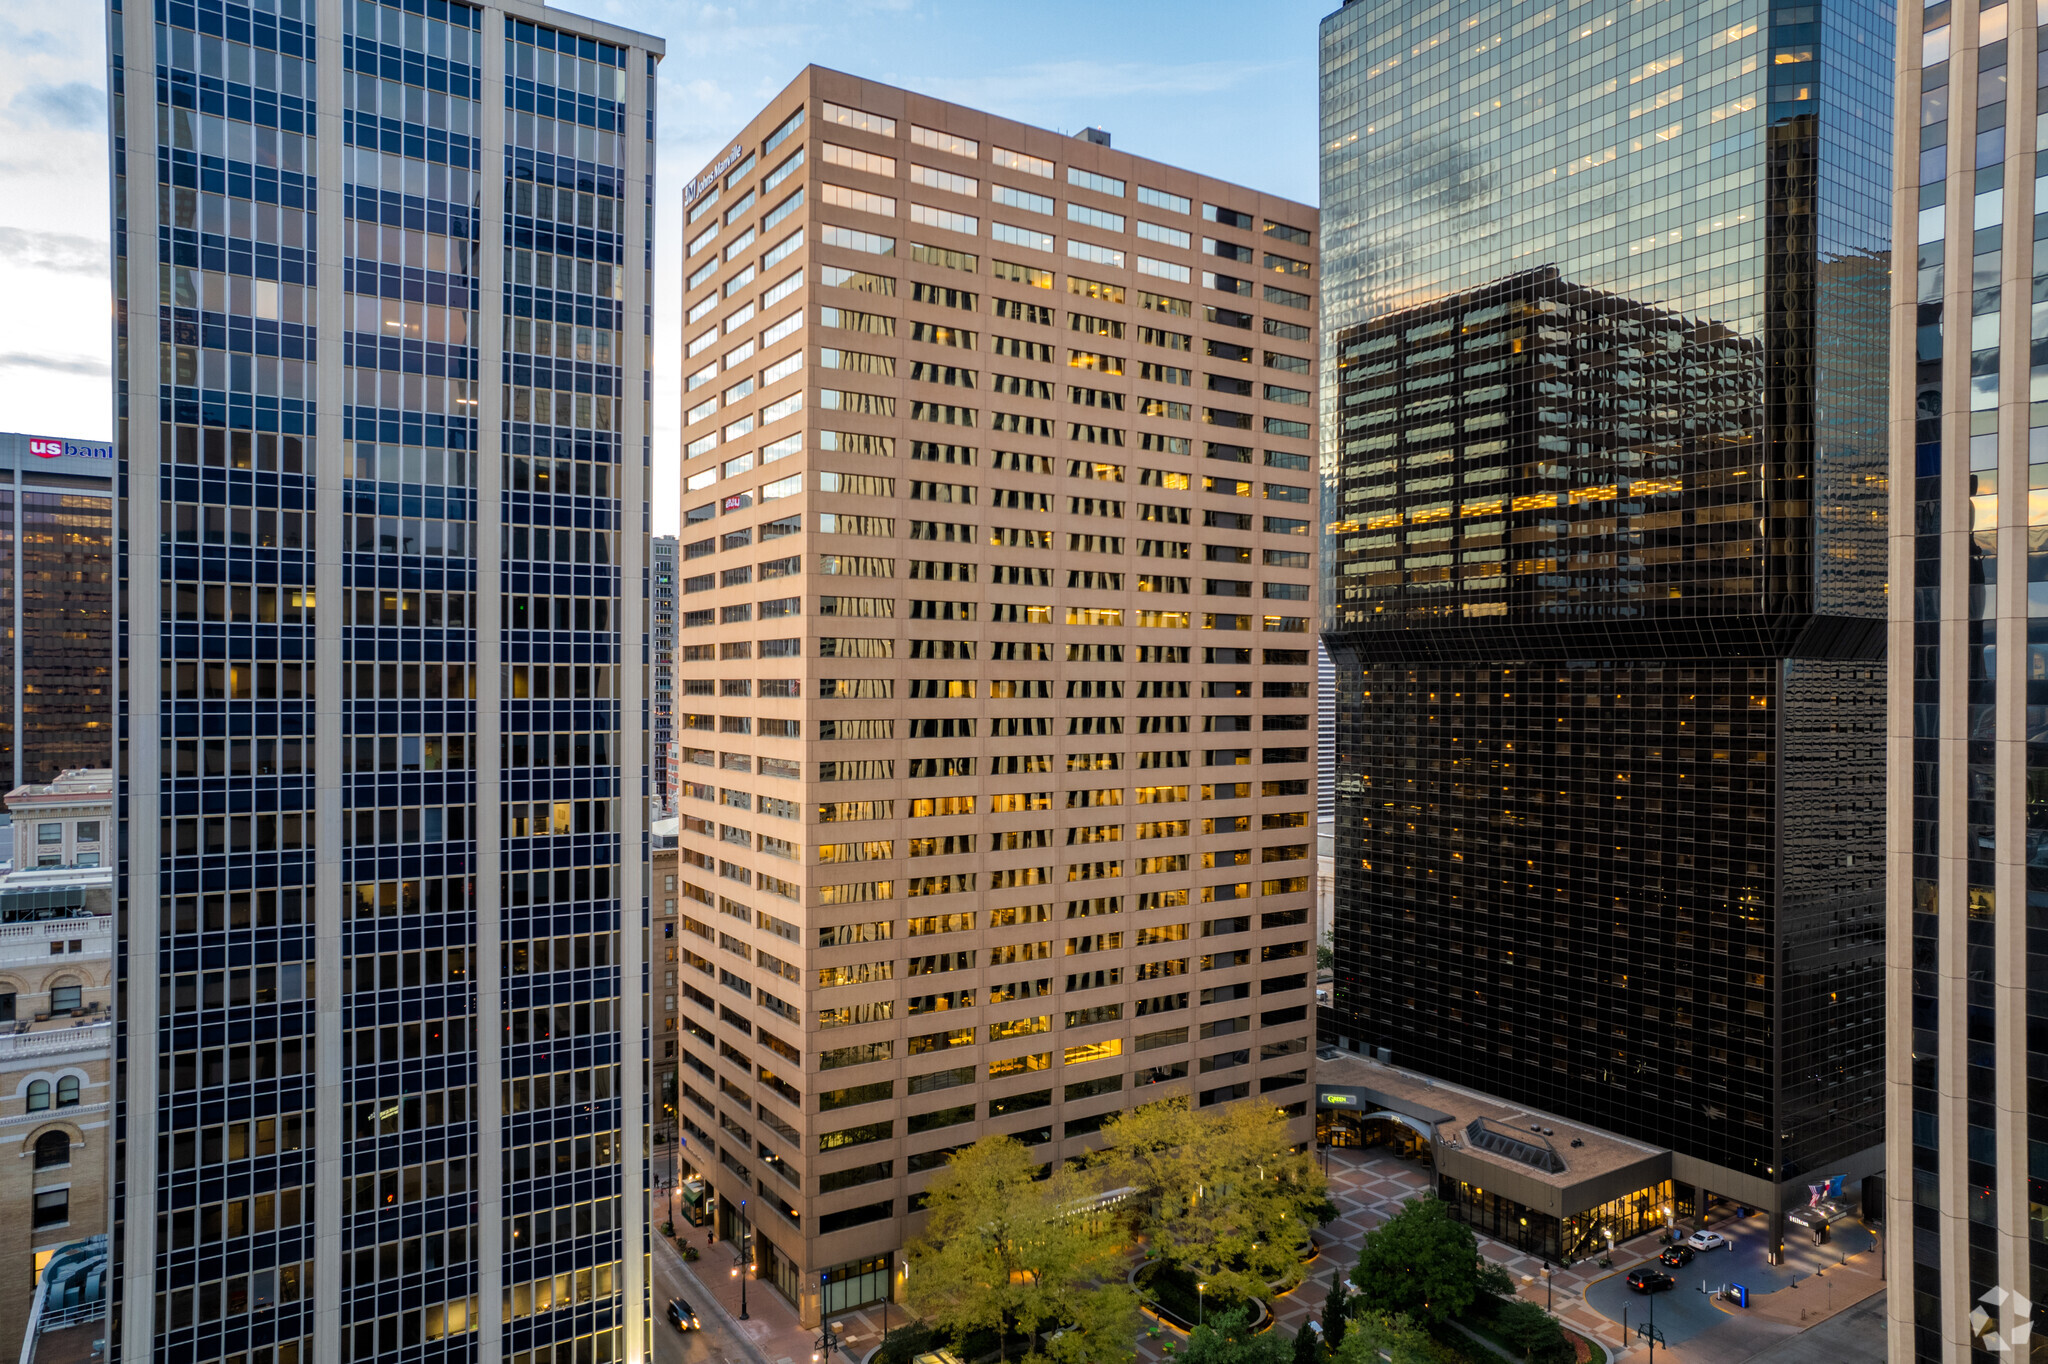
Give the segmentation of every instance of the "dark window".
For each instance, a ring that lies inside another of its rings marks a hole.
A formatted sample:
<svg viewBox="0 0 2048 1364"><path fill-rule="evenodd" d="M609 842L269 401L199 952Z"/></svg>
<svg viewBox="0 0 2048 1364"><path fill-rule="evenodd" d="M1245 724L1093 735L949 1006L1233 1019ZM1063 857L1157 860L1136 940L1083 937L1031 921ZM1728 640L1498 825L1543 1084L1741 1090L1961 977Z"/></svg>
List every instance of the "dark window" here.
<svg viewBox="0 0 2048 1364"><path fill-rule="evenodd" d="M34 1168L38 1170L68 1166L71 1160L71 1142L68 1134L62 1131L52 1131L42 1134L37 1140L34 1153Z"/></svg>
<svg viewBox="0 0 2048 1364"><path fill-rule="evenodd" d="M38 1229L66 1224L69 1219L68 1190L37 1191L34 1201L34 1227Z"/></svg>

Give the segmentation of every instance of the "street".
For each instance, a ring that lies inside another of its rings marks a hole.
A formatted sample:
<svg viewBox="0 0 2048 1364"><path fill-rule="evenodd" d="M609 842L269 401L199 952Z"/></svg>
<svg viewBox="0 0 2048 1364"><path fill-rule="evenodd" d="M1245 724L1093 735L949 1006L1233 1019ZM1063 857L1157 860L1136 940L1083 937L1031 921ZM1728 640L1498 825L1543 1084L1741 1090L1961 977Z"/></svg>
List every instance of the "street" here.
<svg viewBox="0 0 2048 1364"><path fill-rule="evenodd" d="M731 1331L722 1312L709 1294L685 1279L683 1258L670 1240L657 1234L653 1237L654 1339L654 1364L755 1364L759 1357L749 1353ZM695 1309L703 1326L699 1330L679 1333L667 1319L667 1304L676 1297L682 1297Z"/></svg>

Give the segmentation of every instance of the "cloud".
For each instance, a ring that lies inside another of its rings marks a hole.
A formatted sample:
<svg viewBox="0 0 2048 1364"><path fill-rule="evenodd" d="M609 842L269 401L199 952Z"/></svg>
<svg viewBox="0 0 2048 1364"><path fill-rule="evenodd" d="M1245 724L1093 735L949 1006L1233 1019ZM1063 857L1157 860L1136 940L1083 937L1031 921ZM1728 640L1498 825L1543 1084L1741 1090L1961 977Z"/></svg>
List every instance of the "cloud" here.
<svg viewBox="0 0 2048 1364"><path fill-rule="evenodd" d="M25 352L0 352L0 369L37 369L54 373L91 377L108 377L112 373L108 360L79 356L58 356L34 354Z"/></svg>
<svg viewBox="0 0 2048 1364"><path fill-rule="evenodd" d="M46 29L23 27L10 16L0 12L0 44L13 55L46 55L64 52L75 45L71 42Z"/></svg>
<svg viewBox="0 0 2048 1364"><path fill-rule="evenodd" d="M16 93L8 103L8 112L20 127L41 125L70 130L103 129L106 121L106 96L103 86L83 81L72 81L59 84L40 83L26 86Z"/></svg>
<svg viewBox="0 0 2048 1364"><path fill-rule="evenodd" d="M104 239L64 233L43 232L0 226L0 263L26 268L68 273L107 275L110 270L109 247Z"/></svg>

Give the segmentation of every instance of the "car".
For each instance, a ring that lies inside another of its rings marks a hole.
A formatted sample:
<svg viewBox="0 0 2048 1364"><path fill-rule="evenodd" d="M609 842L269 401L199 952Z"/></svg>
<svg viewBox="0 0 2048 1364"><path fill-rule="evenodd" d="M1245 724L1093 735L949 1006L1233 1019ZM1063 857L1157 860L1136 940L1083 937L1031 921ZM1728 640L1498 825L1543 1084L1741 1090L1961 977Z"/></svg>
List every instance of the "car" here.
<svg viewBox="0 0 2048 1364"><path fill-rule="evenodd" d="M1703 1252L1723 1248L1729 1244L1727 1238L1718 1233L1700 1229L1691 1234L1686 1240L1684 1244L1696 1251Z"/></svg>
<svg viewBox="0 0 2048 1364"><path fill-rule="evenodd" d="M1686 1265L1695 1257L1696 1251L1688 1245L1676 1244L1668 1247L1660 1254L1659 1259L1663 1264L1674 1268Z"/></svg>
<svg viewBox="0 0 2048 1364"><path fill-rule="evenodd" d="M1660 1270L1644 1266L1629 1272L1626 1278L1627 1285L1635 1292L1646 1294L1673 1288L1676 1281L1672 1276Z"/></svg>
<svg viewBox="0 0 2048 1364"><path fill-rule="evenodd" d="M694 1310L681 1297L670 1300L667 1309L667 1317L677 1330L684 1331L700 1329L700 1321Z"/></svg>

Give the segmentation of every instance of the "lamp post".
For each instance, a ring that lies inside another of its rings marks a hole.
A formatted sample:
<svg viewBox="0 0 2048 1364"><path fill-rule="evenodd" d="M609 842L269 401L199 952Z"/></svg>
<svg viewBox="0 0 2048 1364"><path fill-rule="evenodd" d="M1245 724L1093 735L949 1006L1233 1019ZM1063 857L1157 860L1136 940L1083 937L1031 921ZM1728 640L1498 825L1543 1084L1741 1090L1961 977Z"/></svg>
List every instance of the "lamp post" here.
<svg viewBox="0 0 2048 1364"><path fill-rule="evenodd" d="M1546 1312L1554 1312L1554 1288L1553 1269L1546 1256L1542 1271L1546 1287Z"/></svg>
<svg viewBox="0 0 2048 1364"><path fill-rule="evenodd" d="M812 1356L813 1364L826 1364L835 1349L844 1350L844 1343L839 1334L844 1324L821 1319L821 1332Z"/></svg>
<svg viewBox="0 0 2048 1364"><path fill-rule="evenodd" d="M751 1225L747 1218L746 1210L747 1200L743 1197L740 1201L741 1223L741 1234L740 1263L733 1268L732 1275L739 1279L741 1291L739 1321L749 1320L747 1300L747 1282L752 1272L751 1255Z"/></svg>
<svg viewBox="0 0 2048 1364"><path fill-rule="evenodd" d="M1206 1284L1199 1281L1197 1285L1198 1293L1198 1328L1205 1322L1205 1294Z"/></svg>

